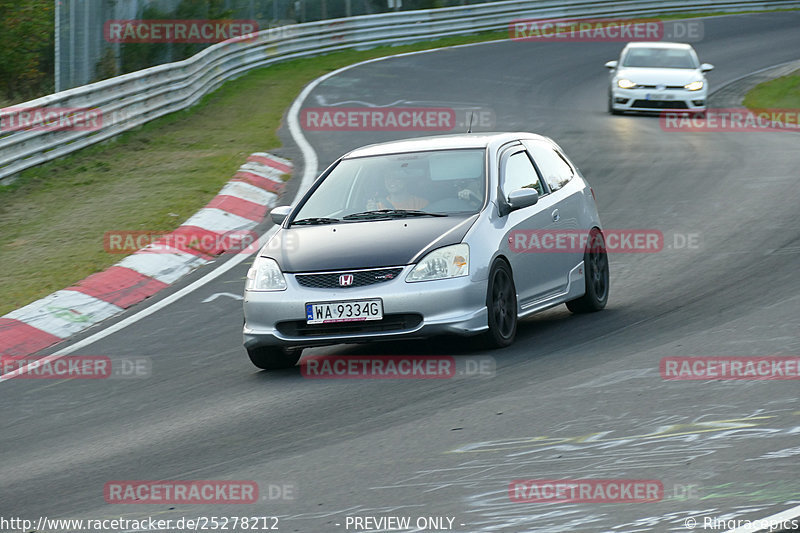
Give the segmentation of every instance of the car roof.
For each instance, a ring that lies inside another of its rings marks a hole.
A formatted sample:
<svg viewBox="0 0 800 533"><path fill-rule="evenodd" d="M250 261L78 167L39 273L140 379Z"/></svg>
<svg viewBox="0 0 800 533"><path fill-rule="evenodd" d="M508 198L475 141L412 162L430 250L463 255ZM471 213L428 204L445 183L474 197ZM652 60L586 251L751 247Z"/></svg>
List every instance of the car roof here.
<svg viewBox="0 0 800 533"><path fill-rule="evenodd" d="M479 148L488 148L492 146L499 146L511 142L523 139L537 140L550 140L546 137L528 132L504 132L484 133L475 133L453 134L419 137L373 144L358 148L346 154L343 158L351 158L398 153L450 149Z"/></svg>
<svg viewBox="0 0 800 533"><path fill-rule="evenodd" d="M684 49L692 49L691 45L686 43L666 42L631 42L626 45L626 48L637 48L641 47L652 48L661 48Z"/></svg>

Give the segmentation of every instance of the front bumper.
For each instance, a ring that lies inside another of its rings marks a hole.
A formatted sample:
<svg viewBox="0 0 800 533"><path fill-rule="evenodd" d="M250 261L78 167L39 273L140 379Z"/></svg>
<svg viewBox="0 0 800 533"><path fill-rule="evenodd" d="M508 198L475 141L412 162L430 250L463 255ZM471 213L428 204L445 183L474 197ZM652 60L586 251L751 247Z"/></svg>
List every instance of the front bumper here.
<svg viewBox="0 0 800 533"><path fill-rule="evenodd" d="M611 90L611 105L616 111L658 112L666 110L674 111L697 112L705 111L707 103L707 90L705 87L697 91L690 91L683 89L666 89L660 90L653 88L624 89L616 88Z"/></svg>
<svg viewBox="0 0 800 533"><path fill-rule="evenodd" d="M243 330L245 348L252 348L262 346L315 346L342 343L355 343L404 338L422 338L440 334L474 335L488 329L487 320L486 297L487 279L473 280L472 276L441 280L412 283L405 283L405 277L413 267L407 265L396 279L366 286L342 288L312 288L299 285L294 274L284 273L288 288L282 292L246 291L244 298L245 324ZM383 305L383 320L309 327L305 325L306 319L305 303L364 299L381 298Z"/></svg>

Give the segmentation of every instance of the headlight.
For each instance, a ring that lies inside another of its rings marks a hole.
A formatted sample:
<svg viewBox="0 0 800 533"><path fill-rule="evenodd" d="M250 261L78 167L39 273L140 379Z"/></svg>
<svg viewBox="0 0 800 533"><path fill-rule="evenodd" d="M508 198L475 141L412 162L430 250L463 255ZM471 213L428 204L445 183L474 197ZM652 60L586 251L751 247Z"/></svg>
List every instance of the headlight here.
<svg viewBox="0 0 800 533"><path fill-rule="evenodd" d="M704 81L694 81L684 86L684 88L690 91L696 91L702 89L704 85Z"/></svg>
<svg viewBox="0 0 800 533"><path fill-rule="evenodd" d="M630 89L635 88L637 84L627 79L619 79L617 82L618 87L622 88L623 89Z"/></svg>
<svg viewBox="0 0 800 533"><path fill-rule="evenodd" d="M258 256L247 273L246 290L251 291L276 291L285 290L287 286L285 279L277 263L274 259Z"/></svg>
<svg viewBox="0 0 800 533"><path fill-rule="evenodd" d="M428 253L414 268L406 278L406 282L414 282L434 280L467 276L469 273L469 249L468 245L462 243L441 248Z"/></svg>

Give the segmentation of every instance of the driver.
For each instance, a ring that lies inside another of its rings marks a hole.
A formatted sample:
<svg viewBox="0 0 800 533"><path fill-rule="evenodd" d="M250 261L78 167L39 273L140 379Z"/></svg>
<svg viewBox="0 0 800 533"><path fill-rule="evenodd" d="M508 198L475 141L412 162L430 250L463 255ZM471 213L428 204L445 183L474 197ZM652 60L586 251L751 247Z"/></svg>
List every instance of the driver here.
<svg viewBox="0 0 800 533"><path fill-rule="evenodd" d="M391 173L386 176L384 183L387 193L384 197L375 196L367 201L367 210L393 209L416 210L422 209L428 205L428 201L411 193L407 188L407 177L398 173Z"/></svg>

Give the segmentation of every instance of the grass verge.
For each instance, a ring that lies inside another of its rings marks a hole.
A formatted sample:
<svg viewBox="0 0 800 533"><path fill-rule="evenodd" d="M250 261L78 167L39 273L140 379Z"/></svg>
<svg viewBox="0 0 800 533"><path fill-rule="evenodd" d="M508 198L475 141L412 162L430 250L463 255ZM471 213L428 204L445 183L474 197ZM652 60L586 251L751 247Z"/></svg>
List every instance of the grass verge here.
<svg viewBox="0 0 800 533"><path fill-rule="evenodd" d="M762 83L750 90L746 95L744 100L744 104L747 108L754 109L792 109L796 110L800 109L800 69L791 74Z"/></svg>
<svg viewBox="0 0 800 533"><path fill-rule="evenodd" d="M206 204L233 175L251 152L271 150L281 146L277 134L284 111L306 84L325 73L365 59L433 47L505 38L506 31L462 36L409 45L339 52L324 56L295 60L256 70L223 86L191 108L156 120L112 140L21 173L14 183L0 187L0 316L106 268L121 260L125 255L106 253L102 246L105 231L128 230L171 231Z"/></svg>

